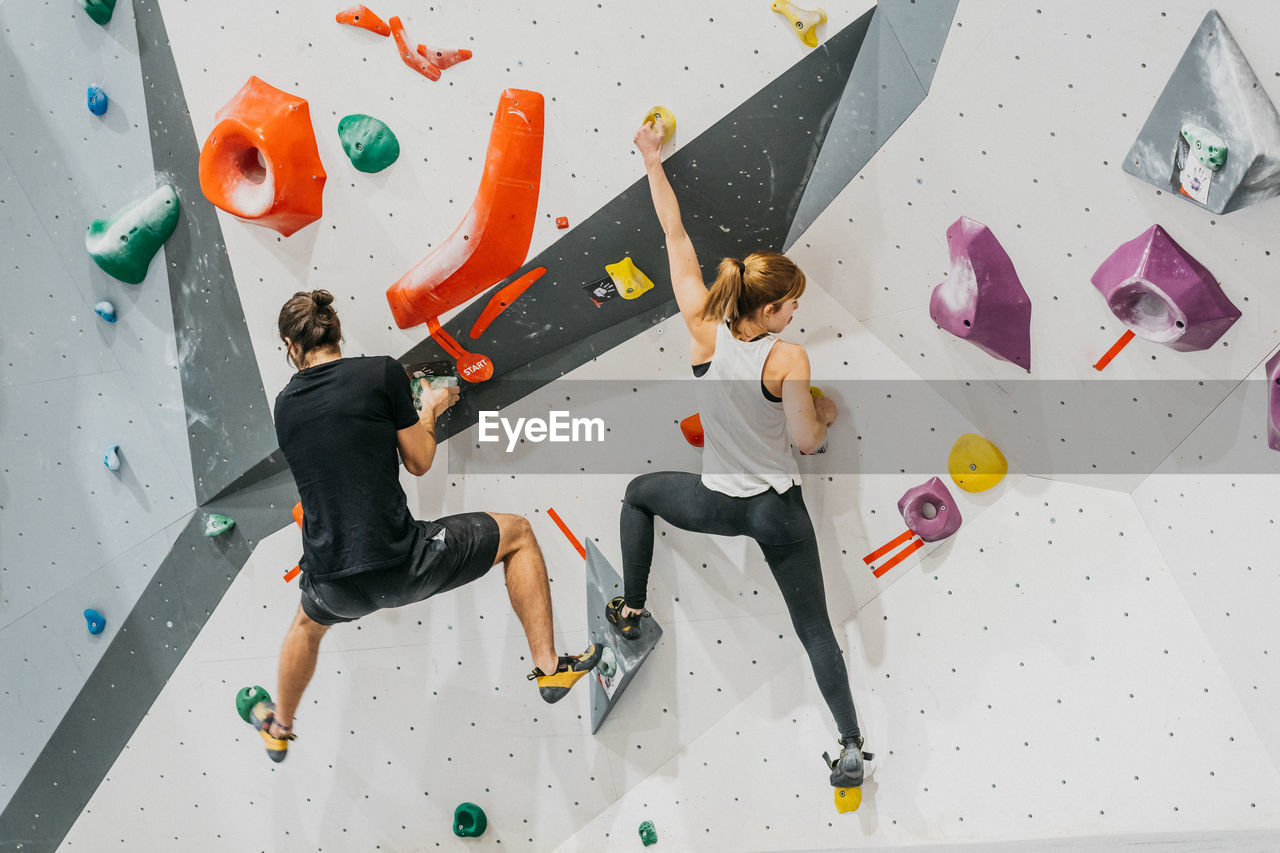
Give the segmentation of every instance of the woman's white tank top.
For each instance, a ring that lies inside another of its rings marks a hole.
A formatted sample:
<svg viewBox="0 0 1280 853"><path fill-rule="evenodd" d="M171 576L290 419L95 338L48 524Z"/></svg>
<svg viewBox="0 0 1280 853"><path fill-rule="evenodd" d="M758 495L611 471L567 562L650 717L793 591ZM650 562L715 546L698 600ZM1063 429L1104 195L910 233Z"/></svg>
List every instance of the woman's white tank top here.
<svg viewBox="0 0 1280 853"><path fill-rule="evenodd" d="M709 370L700 378L703 383L701 418L704 436L702 483L709 489L734 497L748 497L772 488L781 494L802 481L792 448L782 403L766 399L761 383L763 366L777 339L770 334L753 341L737 341L725 323L717 324L715 349Z"/></svg>

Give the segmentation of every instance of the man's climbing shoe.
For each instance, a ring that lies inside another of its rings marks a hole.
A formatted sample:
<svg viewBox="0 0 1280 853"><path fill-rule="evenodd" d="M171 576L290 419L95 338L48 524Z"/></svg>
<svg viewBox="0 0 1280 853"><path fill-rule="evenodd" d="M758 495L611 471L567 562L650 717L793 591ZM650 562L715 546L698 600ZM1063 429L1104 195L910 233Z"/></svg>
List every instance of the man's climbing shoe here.
<svg viewBox="0 0 1280 853"><path fill-rule="evenodd" d="M529 674L528 679L537 681L540 694L543 700L549 703L555 703L564 697L578 680L596 667L601 658L603 647L597 644L592 644L580 656L560 656L556 672L547 674L537 667Z"/></svg>
<svg viewBox="0 0 1280 853"><path fill-rule="evenodd" d="M267 753L271 760L278 763L284 760L287 754L288 742L297 738L290 728L274 722L274 703L265 700L257 703L250 709L250 722L260 733L265 743ZM278 728L285 729L285 734L281 737L273 736L270 732L273 722Z"/></svg>
<svg viewBox="0 0 1280 853"><path fill-rule="evenodd" d="M625 602L624 597L614 597L606 606L606 620L613 625L624 638L630 640L639 640L642 634L641 621L645 617L651 615L646 609L639 614L628 616L624 616L622 612Z"/></svg>

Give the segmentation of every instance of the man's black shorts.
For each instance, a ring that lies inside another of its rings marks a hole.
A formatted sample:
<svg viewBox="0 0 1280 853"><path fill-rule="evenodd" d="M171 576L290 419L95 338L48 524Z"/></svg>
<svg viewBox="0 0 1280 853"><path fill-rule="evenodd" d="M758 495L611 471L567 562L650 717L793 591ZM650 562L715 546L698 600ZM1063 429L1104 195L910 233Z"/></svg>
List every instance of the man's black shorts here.
<svg viewBox="0 0 1280 853"><path fill-rule="evenodd" d="M443 517L433 522L414 521L418 527L409 561L405 565L365 572L329 581L304 572L300 579L302 609L309 618L322 625L332 625L355 620L376 610L404 606L460 586L482 577L495 564L500 536L497 522L488 513L476 512Z"/></svg>

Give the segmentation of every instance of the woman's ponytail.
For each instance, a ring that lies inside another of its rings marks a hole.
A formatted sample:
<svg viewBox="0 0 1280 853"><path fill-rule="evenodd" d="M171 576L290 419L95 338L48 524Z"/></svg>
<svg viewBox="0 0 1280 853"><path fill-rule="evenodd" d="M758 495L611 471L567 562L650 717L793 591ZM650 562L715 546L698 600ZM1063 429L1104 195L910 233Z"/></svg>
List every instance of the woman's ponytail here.
<svg viewBox="0 0 1280 853"><path fill-rule="evenodd" d="M725 258L720 262L715 280L711 286L701 319L716 322L727 321L731 326L741 318L751 316L763 306L798 298L805 290L805 276L796 264L780 253L768 252L755 252L743 259Z"/></svg>

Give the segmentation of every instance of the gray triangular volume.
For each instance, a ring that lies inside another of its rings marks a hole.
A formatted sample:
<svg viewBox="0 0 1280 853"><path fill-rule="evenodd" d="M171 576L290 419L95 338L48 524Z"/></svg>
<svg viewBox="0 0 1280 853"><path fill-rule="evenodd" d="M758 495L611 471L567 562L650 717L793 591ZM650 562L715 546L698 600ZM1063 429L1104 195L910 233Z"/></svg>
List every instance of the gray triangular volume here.
<svg viewBox="0 0 1280 853"><path fill-rule="evenodd" d="M634 640L623 638L604 616L606 604L613 598L623 594L623 580L589 538L586 542L586 596L589 630L592 641L612 649L616 658L616 673L606 678L599 667L591 674L591 702L592 734L597 731L662 636L662 629L651 617L643 620L641 637Z"/></svg>
<svg viewBox="0 0 1280 853"><path fill-rule="evenodd" d="M877 9L873 16L803 194L784 243L784 250L792 246L924 99L925 91L882 10Z"/></svg>
<svg viewBox="0 0 1280 853"><path fill-rule="evenodd" d="M877 0L878 15L884 15L897 37L905 54L911 62L922 88L928 92L950 29L959 0L926 0L918 3L914 0Z"/></svg>
<svg viewBox="0 0 1280 853"><path fill-rule="evenodd" d="M1280 116L1217 10L1209 11L1185 51L1128 154L1123 170L1164 190L1182 195L1182 169L1193 155L1184 148L1182 130L1188 126L1195 135L1206 131L1225 142L1227 153L1221 168L1209 174L1208 191L1202 206L1215 213L1229 212L1280 194Z"/></svg>

